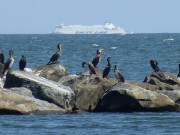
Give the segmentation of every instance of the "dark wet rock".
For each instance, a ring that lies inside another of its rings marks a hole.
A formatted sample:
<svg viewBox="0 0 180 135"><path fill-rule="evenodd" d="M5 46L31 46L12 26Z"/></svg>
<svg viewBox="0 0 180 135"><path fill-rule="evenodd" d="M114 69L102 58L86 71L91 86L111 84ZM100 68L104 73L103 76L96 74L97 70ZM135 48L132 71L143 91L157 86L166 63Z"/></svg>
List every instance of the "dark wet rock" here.
<svg viewBox="0 0 180 135"><path fill-rule="evenodd" d="M53 64L51 65L46 65L40 66L34 70L34 73L47 79L50 80L57 81L55 82L59 81L60 78L69 74L68 73L67 71L62 65L58 64Z"/></svg>
<svg viewBox="0 0 180 135"><path fill-rule="evenodd" d="M102 77L93 76L93 75L91 76L81 76L77 79L76 80L72 88L74 89L76 96L76 104L78 109L85 111L95 111L95 109L97 105L104 94L106 90L110 89L111 87L117 83L116 81L107 79L103 79Z"/></svg>
<svg viewBox="0 0 180 135"><path fill-rule="evenodd" d="M129 111L173 111L176 109L175 102L169 98L169 97L161 93L156 92L145 89L137 85L129 83L119 83L116 85L111 89L105 93L102 99L97 108L98 111L120 112Z"/></svg>
<svg viewBox="0 0 180 135"><path fill-rule="evenodd" d="M1 78L4 68L4 64L1 64L0 62L0 76Z"/></svg>
<svg viewBox="0 0 180 135"><path fill-rule="evenodd" d="M21 71L12 71L7 74L5 85L5 88L20 87L24 87L32 91L33 96L36 98L50 102L55 104L61 107L69 110L70 108L70 111L72 107L74 102L74 93L71 89L70 87L64 86L55 82L48 80L42 77L40 77L32 73L25 72Z"/></svg>
<svg viewBox="0 0 180 135"><path fill-rule="evenodd" d="M157 89L160 90L171 90L180 89L180 82L176 76L177 75L170 74L172 73L162 72L153 72L153 73L146 77L144 82L154 85L159 88Z"/></svg>
<svg viewBox="0 0 180 135"><path fill-rule="evenodd" d="M45 101L40 100L30 97L17 94L10 90L4 89L0 89L0 114L21 114L38 113L55 113L53 112L64 113L65 111L65 110L53 104L49 103Z"/></svg>

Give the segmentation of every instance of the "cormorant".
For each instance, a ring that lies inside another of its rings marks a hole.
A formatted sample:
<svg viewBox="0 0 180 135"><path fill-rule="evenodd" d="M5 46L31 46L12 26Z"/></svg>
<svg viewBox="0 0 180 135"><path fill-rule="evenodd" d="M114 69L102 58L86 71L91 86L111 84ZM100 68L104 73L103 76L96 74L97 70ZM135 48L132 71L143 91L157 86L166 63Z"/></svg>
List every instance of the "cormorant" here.
<svg viewBox="0 0 180 135"><path fill-rule="evenodd" d="M180 77L180 63L179 65L179 72L177 76L179 79Z"/></svg>
<svg viewBox="0 0 180 135"><path fill-rule="evenodd" d="M23 54L19 62L19 70L24 71L25 66L26 68L27 61L26 63L26 58Z"/></svg>
<svg viewBox="0 0 180 135"><path fill-rule="evenodd" d="M117 65L115 65L114 68L115 77L118 81L119 82L125 82L125 79L121 73L117 68Z"/></svg>
<svg viewBox="0 0 180 135"><path fill-rule="evenodd" d="M50 59L50 60L47 65L54 64L58 63L59 57L60 59L60 54L62 50L62 44L59 43L57 46L57 50L55 54L53 54L51 58Z"/></svg>
<svg viewBox="0 0 180 135"><path fill-rule="evenodd" d="M14 62L14 56L13 58L14 53L12 49L10 50L9 51L9 57L4 66L3 74L5 77L7 73L11 68Z"/></svg>
<svg viewBox="0 0 180 135"><path fill-rule="evenodd" d="M88 65L90 76L92 74L96 74L96 71L94 66L89 62L90 63L84 62L82 62L82 66L84 69L85 65Z"/></svg>
<svg viewBox="0 0 180 135"><path fill-rule="evenodd" d="M158 66L158 62L155 60L150 60L150 64L152 68L154 71L155 72L159 72L160 70L160 68Z"/></svg>
<svg viewBox="0 0 180 135"><path fill-rule="evenodd" d="M102 53L103 49L98 49L96 52L96 56L97 57L93 58L92 63L95 68L96 68L101 58Z"/></svg>
<svg viewBox="0 0 180 135"><path fill-rule="evenodd" d="M4 64L4 55L2 50L0 48L0 63L3 64Z"/></svg>
<svg viewBox="0 0 180 135"><path fill-rule="evenodd" d="M103 71L103 78L108 78L108 75L111 69L111 57L108 57L107 60L108 64L107 65Z"/></svg>

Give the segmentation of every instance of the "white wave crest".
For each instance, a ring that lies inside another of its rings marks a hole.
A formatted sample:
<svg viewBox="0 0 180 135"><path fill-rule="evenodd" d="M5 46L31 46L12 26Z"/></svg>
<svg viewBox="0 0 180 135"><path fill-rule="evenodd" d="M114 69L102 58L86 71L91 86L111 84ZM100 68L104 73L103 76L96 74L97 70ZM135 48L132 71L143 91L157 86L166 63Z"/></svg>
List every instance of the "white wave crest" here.
<svg viewBox="0 0 180 135"><path fill-rule="evenodd" d="M166 38L168 39L163 39L163 42L170 41L174 41L174 39L172 38Z"/></svg>
<svg viewBox="0 0 180 135"><path fill-rule="evenodd" d="M110 48L114 50L118 48L114 46L115 47L112 47Z"/></svg>
<svg viewBox="0 0 180 135"><path fill-rule="evenodd" d="M96 44L92 44L92 46L97 47L101 45Z"/></svg>

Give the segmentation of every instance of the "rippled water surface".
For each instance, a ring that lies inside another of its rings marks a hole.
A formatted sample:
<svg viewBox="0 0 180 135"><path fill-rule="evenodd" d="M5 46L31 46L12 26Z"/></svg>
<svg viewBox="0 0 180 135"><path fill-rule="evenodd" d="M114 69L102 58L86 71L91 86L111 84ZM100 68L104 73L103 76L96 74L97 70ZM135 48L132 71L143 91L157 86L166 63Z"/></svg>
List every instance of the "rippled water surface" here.
<svg viewBox="0 0 180 135"><path fill-rule="evenodd" d="M7 116L0 116L0 134L4 135L8 134L9 135L19 134L30 135L58 135L56 134L68 135L72 134L75 135L98 135L96 134L103 135L117 135L121 134L132 135L147 135L145 134L152 135L179 135L180 129L180 117L179 113L97 113L99 114L93 113L83 113L81 114L77 114L55 115L43 115Z"/></svg>
<svg viewBox="0 0 180 135"><path fill-rule="evenodd" d="M0 35L0 46L6 54L10 48L14 48L16 62L13 68L17 68L18 62L22 54L26 55L28 62L28 66L32 68L42 64L46 64L56 48L56 44L60 42L64 43L63 54L61 58L61 63L68 69L70 73L77 73L83 71L81 67L81 62L85 60L87 61L91 60L94 56L97 48L103 48L105 51L104 57L99 66L100 70L104 68L106 64L106 58L111 55L113 64L118 64L126 79L133 80L142 81L147 74L151 72L148 62L150 59L154 58L158 60L161 68L166 71L169 71L175 74L178 72L178 65L180 62L180 34L138 34L119 36L121 35L51 35ZM179 113L174 113L166 112L164 113L89 113L57 115L36 115L14 116L0 116L0 134L4 135L9 134L21 134L30 135L34 134L41 135L54 135L61 134L68 135L72 134L77 135L91 135L100 134L117 135L121 134L132 135L136 134L141 135L151 134L166 135L180 135L180 117Z"/></svg>
<svg viewBox="0 0 180 135"><path fill-rule="evenodd" d="M0 48L3 48L7 54L8 49L13 48L15 51L16 65L13 67L17 67L17 64L22 54L26 55L28 62L28 67L33 67L37 66L41 64L46 64L51 56L54 52L56 48L56 43L60 42L64 43L63 54L61 58L61 63L72 73L82 72L81 63L83 60L87 61L92 60L95 54L97 48L103 48L105 51L104 57L99 65L102 70L106 64L106 58L111 55L113 64L117 64L120 68L125 76L129 80L137 80L141 81L150 71L149 63L149 59L155 58L159 61L160 65L163 70L170 71L174 73L178 73L178 65L180 62L180 34L141 34L123 35L125 36L117 35L55 35L0 35Z"/></svg>

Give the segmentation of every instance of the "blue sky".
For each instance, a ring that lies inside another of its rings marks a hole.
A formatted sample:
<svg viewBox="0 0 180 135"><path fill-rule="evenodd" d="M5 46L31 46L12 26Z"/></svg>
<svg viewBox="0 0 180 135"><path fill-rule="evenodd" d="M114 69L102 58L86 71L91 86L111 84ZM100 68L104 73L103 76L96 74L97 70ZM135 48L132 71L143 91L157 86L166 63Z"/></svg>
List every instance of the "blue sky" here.
<svg viewBox="0 0 180 135"><path fill-rule="evenodd" d="M0 33L38 33L48 33L53 31L55 25L62 23L69 24L83 24L87 25L96 24L102 24L106 21L110 21L117 25L122 27L126 30L130 32L143 33L152 33L171 32L180 33L180 19L179 15L180 11L180 0L0 0Z"/></svg>

